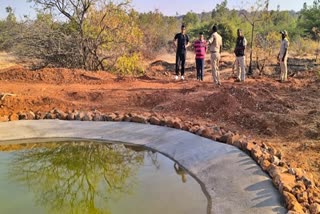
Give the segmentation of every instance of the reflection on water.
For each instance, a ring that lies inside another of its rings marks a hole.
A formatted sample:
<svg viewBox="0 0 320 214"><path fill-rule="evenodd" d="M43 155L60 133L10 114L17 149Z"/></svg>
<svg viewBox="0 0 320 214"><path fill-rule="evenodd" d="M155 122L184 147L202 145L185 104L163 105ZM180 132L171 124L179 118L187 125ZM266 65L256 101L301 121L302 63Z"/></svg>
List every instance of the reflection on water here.
<svg viewBox="0 0 320 214"><path fill-rule="evenodd" d="M107 144L92 142L68 142L40 148L15 152L8 158L9 165L8 170L9 180L12 186L25 186L32 195L34 207L39 208L31 213L88 213L92 214L99 213L111 214L124 213L205 213L206 207L206 200L200 189L199 185L191 179L189 183L197 186L197 198L201 193L200 200L194 198L192 189L188 189L190 198L182 197L187 186L180 188L177 182L172 180L172 172L165 171L168 166L180 176L184 184L186 180L186 172L178 165L158 154L151 151L145 151L142 147L128 146L117 144ZM174 196L176 201L183 200L177 204L183 204L186 200L197 200L196 205L191 205L190 209L170 207L167 212L163 212L166 208L161 209L168 201L158 199L171 196L171 191L180 191ZM0 157L0 189L3 189L1 179L2 166ZM150 206L144 205L149 200ZM10 211L9 207L2 211ZM144 186L150 187L145 191ZM161 192L167 188L167 192ZM135 205L140 201L141 205ZM0 214L2 208L0 203ZM0 200L2 200L0 191Z"/></svg>
<svg viewBox="0 0 320 214"><path fill-rule="evenodd" d="M187 179L186 181L186 171L176 163L174 163L174 168L177 174L180 175L183 183L186 183Z"/></svg>

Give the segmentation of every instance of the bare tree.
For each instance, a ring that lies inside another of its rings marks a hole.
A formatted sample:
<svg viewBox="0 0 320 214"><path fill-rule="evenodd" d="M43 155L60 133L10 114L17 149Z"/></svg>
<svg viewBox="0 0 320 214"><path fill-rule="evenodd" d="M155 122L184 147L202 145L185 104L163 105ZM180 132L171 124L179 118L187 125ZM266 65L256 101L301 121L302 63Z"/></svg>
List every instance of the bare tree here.
<svg viewBox="0 0 320 214"><path fill-rule="evenodd" d="M66 64L64 59L72 60L65 55L72 55L76 60L68 64L88 70L104 70L114 65L118 57L126 53L130 53L139 46L138 44L142 37L135 23L135 15L130 9L130 0L124 0L119 3L114 3L114 1L98 0L29 0L44 8L44 11L50 11L52 14L57 12L65 18L58 18L60 21L60 28L54 27L42 33L42 37L39 41L43 41L43 38L47 38L44 43L51 48L50 54L43 54L49 57L44 57L48 63L55 61L55 66L59 66ZM40 47L45 53L45 48ZM56 47L52 50L52 44ZM30 39L28 36L24 39ZM36 38L36 34L32 36ZM35 39L31 40L35 43Z"/></svg>
<svg viewBox="0 0 320 214"><path fill-rule="evenodd" d="M253 50L254 34L255 28L257 23L263 21L263 13L266 11L268 11L269 4L269 0L257 0L251 8L252 9L248 12L246 11L240 13L243 15L247 22L249 22L251 26L251 34L250 53L250 58L249 65L248 74L251 75L253 74L252 67Z"/></svg>

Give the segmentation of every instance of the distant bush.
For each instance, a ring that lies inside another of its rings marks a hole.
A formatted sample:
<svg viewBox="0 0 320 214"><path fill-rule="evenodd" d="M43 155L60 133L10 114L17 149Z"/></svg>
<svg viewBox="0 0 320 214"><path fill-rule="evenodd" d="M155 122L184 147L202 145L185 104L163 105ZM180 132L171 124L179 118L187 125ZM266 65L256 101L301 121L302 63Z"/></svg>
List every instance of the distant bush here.
<svg viewBox="0 0 320 214"><path fill-rule="evenodd" d="M290 52L292 52L296 54L301 56L302 55L310 55L308 54L315 56L319 48L319 46L318 42L308 38L301 38L300 36L300 38L295 41L294 41L291 43Z"/></svg>
<svg viewBox="0 0 320 214"><path fill-rule="evenodd" d="M135 76L139 76L143 74L144 72L143 68L141 65L141 58L140 54L134 53L131 55L126 55L119 57L116 63L116 71L117 75L121 76L130 75Z"/></svg>

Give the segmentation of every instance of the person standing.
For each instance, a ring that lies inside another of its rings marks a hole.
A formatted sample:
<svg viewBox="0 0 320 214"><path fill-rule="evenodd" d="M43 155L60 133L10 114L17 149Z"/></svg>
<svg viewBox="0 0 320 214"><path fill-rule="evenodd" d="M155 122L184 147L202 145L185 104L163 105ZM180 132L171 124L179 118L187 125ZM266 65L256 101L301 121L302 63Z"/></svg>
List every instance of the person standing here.
<svg viewBox="0 0 320 214"><path fill-rule="evenodd" d="M185 25L182 25L181 28L181 33L176 34L174 38L174 44L176 48L176 74L175 79L178 80L180 67L181 65L181 80L184 80L185 67L186 55L186 49L189 45L189 38L187 34L186 33L186 29Z"/></svg>
<svg viewBox="0 0 320 214"><path fill-rule="evenodd" d="M222 38L217 32L218 29L216 25L214 25L212 29L213 32L211 36L208 41L209 45L210 45L211 61L212 68L212 72L214 83L218 84L216 85L221 85L220 79L220 75L219 68L218 68L221 56L222 46Z"/></svg>
<svg viewBox="0 0 320 214"><path fill-rule="evenodd" d="M237 32L238 38L237 36L236 45L234 52L236 56L236 60L235 64L237 65L237 82L244 82L245 80L245 50L247 45L247 41L245 37L244 37L241 29L238 29Z"/></svg>
<svg viewBox="0 0 320 214"><path fill-rule="evenodd" d="M207 49L207 44L204 38L203 32L200 32L199 35L199 39L194 42L194 48L196 56L196 64L197 76L197 80L203 81L204 77L204 62Z"/></svg>
<svg viewBox="0 0 320 214"><path fill-rule="evenodd" d="M282 39L280 47L280 50L278 55L278 59L280 63L280 67L281 71L280 76L280 81L283 82L287 81L287 68L288 52L289 42L287 38L288 34L286 30L280 32L281 34Z"/></svg>

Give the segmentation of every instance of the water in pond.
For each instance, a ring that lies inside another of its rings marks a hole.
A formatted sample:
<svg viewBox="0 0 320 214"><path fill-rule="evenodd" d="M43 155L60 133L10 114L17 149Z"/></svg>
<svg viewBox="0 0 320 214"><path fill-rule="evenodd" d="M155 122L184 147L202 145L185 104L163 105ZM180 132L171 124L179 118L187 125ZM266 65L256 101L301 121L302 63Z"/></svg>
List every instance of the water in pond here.
<svg viewBox="0 0 320 214"><path fill-rule="evenodd" d="M0 152L0 213L17 214L57 213L114 214L193 214L207 213L207 199L203 193L199 184L181 168L169 159L158 153L147 151L140 147L127 146L119 144L109 144L93 142L60 142L62 143L44 144L35 148L9 152Z"/></svg>

